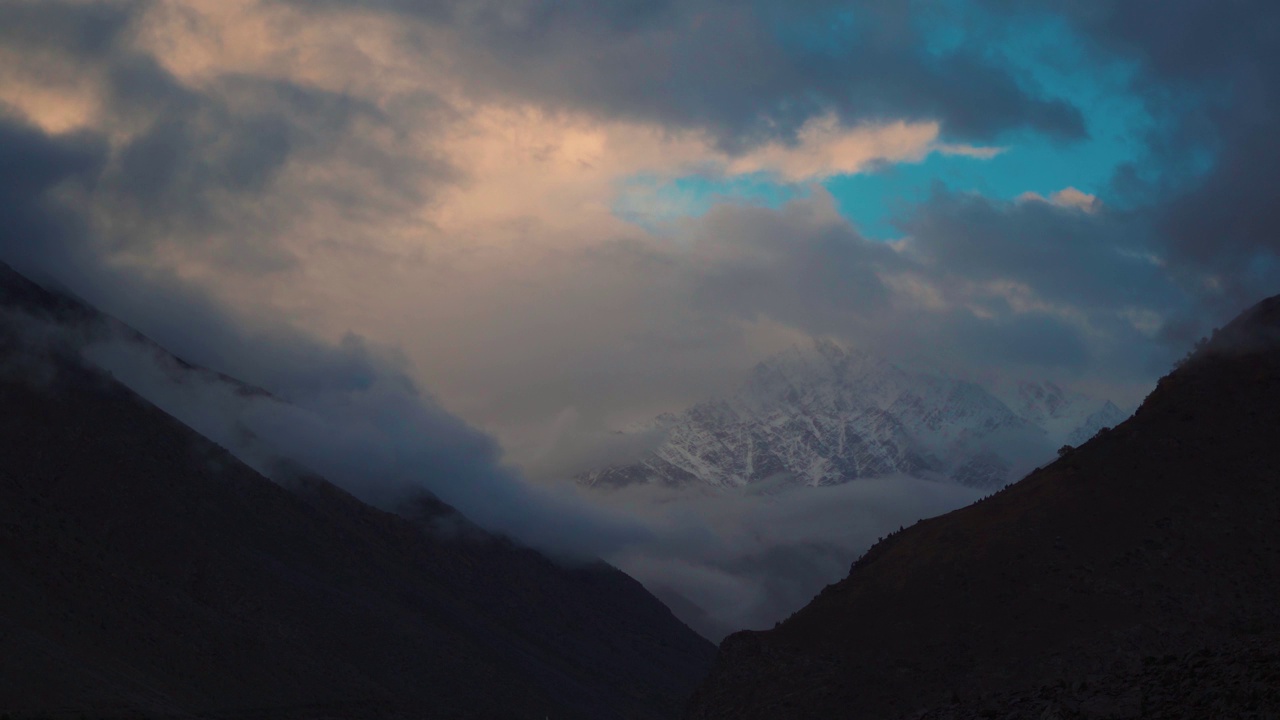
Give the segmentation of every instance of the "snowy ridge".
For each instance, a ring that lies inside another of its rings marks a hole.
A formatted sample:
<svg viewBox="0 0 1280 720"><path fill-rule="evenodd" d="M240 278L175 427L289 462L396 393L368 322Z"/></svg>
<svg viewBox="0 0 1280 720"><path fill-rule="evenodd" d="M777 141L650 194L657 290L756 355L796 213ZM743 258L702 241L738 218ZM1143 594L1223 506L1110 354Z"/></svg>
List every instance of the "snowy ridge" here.
<svg viewBox="0 0 1280 720"><path fill-rule="evenodd" d="M731 397L702 402L681 413L659 416L647 427L666 431L666 441L639 463L593 470L579 477L579 481L590 486L617 486L635 483L657 483L676 486L699 483L728 488L749 486L834 485L861 478L898 474L949 480L979 487L1000 487L1049 457L1064 443L1077 444L1128 416L1112 403L1065 392L1053 383L1020 383L1014 396L1002 400L978 384L932 372L910 371L868 353L848 350L821 339L809 348L792 348L758 366Z"/></svg>

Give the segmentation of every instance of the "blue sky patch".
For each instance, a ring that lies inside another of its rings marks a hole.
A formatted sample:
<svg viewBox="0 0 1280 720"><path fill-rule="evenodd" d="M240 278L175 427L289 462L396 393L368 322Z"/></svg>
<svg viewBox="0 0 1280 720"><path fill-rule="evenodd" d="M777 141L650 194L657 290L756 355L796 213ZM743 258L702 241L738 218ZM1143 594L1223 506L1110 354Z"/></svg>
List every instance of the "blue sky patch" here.
<svg viewBox="0 0 1280 720"><path fill-rule="evenodd" d="M942 5L938 12L925 16L931 25L923 27L931 52L944 53L966 42L999 40L991 57L1019 68L1020 81L1028 90L1049 97L1063 98L1080 109L1085 118L1088 138L1073 142L1058 141L1028 130L1007 133L993 142L1005 151L990 159L933 153L920 162L899 163L856 174L822 178L819 183L832 194L841 213L870 238L891 239L902 235L893 222L940 185L957 192L973 192L995 199L1010 200L1030 191L1045 196L1068 187L1099 196L1110 205L1119 199L1108 197L1107 189L1116 169L1125 164L1141 165L1144 159L1144 137L1154 125L1140 98L1129 91L1135 68L1118 62L1102 63L1089 54L1062 21L1029 17L1015 31L971 11L959 0ZM731 177L692 175L668 181L648 176L635 177L623 183L615 209L619 216L648 228L679 216L699 216L718 202L739 202L774 207L807 194L806 185L785 183L765 173ZM827 28L813 28L815 44L850 36L852 21L842 18ZM965 32L965 26L981 31Z"/></svg>

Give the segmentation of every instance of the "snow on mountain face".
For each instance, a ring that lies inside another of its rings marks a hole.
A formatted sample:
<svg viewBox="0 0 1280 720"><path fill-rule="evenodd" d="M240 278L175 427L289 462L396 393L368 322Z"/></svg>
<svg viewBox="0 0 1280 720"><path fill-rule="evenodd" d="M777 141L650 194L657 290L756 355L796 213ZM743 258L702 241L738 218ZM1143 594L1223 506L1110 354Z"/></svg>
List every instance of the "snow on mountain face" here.
<svg viewBox="0 0 1280 720"><path fill-rule="evenodd" d="M1081 393L1069 393L1053 383L1047 382L1018 382L1015 396L1005 398L1010 407L1023 417L1043 428L1052 435L1065 438L1073 431L1082 426L1090 415L1100 410L1101 406L1098 402Z"/></svg>
<svg viewBox="0 0 1280 720"><path fill-rule="evenodd" d="M1083 422L1068 434L1066 442L1071 445L1078 445L1088 441L1102 429L1112 427L1126 420L1131 413L1122 410L1108 400L1099 410L1087 416Z"/></svg>
<svg viewBox="0 0 1280 720"><path fill-rule="evenodd" d="M848 351L829 341L817 341L812 348L793 348L757 366L737 392L727 398L702 402L681 413L655 418L650 429L665 429L667 438L658 449L636 464L592 470L578 479L590 486L617 486L635 483L657 483L675 486L703 483L725 488L839 484L860 478L897 474L950 480L977 487L1000 487L1051 455L1064 442L1079 444L1104 427L1120 423L1127 415L1109 401L1101 405L1083 395L1067 393L1052 383L1021 383L1013 397L1003 401L980 385L935 373L909 371L866 352Z"/></svg>

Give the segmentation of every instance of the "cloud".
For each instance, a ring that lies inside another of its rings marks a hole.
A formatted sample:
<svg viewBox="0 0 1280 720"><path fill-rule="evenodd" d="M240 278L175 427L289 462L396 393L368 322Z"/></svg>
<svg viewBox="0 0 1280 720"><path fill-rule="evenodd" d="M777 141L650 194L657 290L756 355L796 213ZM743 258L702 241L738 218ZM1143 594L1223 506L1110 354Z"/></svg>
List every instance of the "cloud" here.
<svg viewBox="0 0 1280 720"><path fill-rule="evenodd" d="M609 506L626 507L649 523L654 538L621 551L610 559L662 597L683 619L700 632L718 641L729 631L745 628L764 630L804 605L823 587L846 576L851 561L878 539L920 519L934 516L977 500L979 494L970 488L903 477L873 479L774 495L755 495L730 492L680 495L652 488L632 487L605 497Z"/></svg>
<svg viewBox="0 0 1280 720"><path fill-rule="evenodd" d="M182 154L185 147L141 163L140 169L112 161L101 138L85 134L56 137L19 121L0 119L0 218L9 228L0 241L0 256L37 279L70 288L140 328L183 357L266 389L272 394L248 393L215 372L195 372L110 322L105 327L50 330L40 336L59 337L151 401L265 473L279 477L282 460L318 472L364 500L391 509L421 490L431 491L481 525L563 557L598 557L646 537L644 528L618 515L601 512L566 494L532 486L501 462L501 452L493 439L450 414L417 389L394 351L376 349L352 333L330 344L277 319L238 316L201 289L167 273L109 263L111 246L99 237L92 207L76 204L103 185L125 184ZM213 174L191 190L194 195L239 189L237 177ZM182 221L202 221L202 211L183 202L178 210L156 201L155 208Z"/></svg>
<svg viewBox="0 0 1280 720"><path fill-rule="evenodd" d="M909 237L893 245L866 239L836 212L831 196L819 190L812 197L790 202L779 209L724 205L678 226L679 243L618 243L611 252L594 254L593 275L650 272L663 279L652 295L678 299L685 312L733 319L743 327L769 322L813 336L832 336L887 355L926 359L964 374L996 369L1038 375L1049 372L1073 374L1106 365L1111 376L1139 377L1149 372L1147 357L1129 362L1120 358L1144 342L1134 318L1178 301L1178 289L1143 250L1142 242L1119 231L1117 218L1044 203L996 202L976 196L939 191L902 223Z"/></svg>
<svg viewBox="0 0 1280 720"><path fill-rule="evenodd" d="M532 448L507 448L508 452L523 458L522 467L530 476L549 483L559 483L591 470L623 464L638 462L661 445L667 439L664 431L652 428L631 429L627 431L603 429L597 423L589 422L574 408L567 408L548 421L543 431L532 439Z"/></svg>
<svg viewBox="0 0 1280 720"><path fill-rule="evenodd" d="M1152 259L1154 247L1141 224L1129 221L1124 215L1099 209L1083 214L1073 202L998 202L976 195L939 190L899 222L910 237L909 250L953 282L971 283L998 282L1014 283L1026 289L1025 302L1087 309L1166 305L1176 294L1162 268Z"/></svg>
<svg viewBox="0 0 1280 720"><path fill-rule="evenodd" d="M394 354L372 348L353 335L337 346L322 345L282 327L255 337L236 336L253 323L221 318L223 324L200 325L197 330L219 336L222 350L242 354L251 362L272 355L285 383L266 391L212 371L188 365L111 318L89 321L29 316L11 310L4 313L0 343L18 343L22 354L6 360L0 371L59 390L50 364L40 361L54 351L77 354L268 477L287 484L302 474L319 474L368 503L394 512L426 491L445 501L482 527L510 537L568 561L593 560L651 540L645 525L622 513L595 506L576 496L571 487L557 491L527 484L516 471L502 465L497 443L440 408L397 368Z"/></svg>
<svg viewBox="0 0 1280 720"><path fill-rule="evenodd" d="M483 527L510 535L568 562L603 557L645 583L697 630L714 639L741 628L764 628L804 605L819 589L845 575L851 559L897 527L973 502L978 494L970 488L909 478L878 478L845 485L766 495L632 486L609 494L585 493L569 485L554 491L528 484L501 463L494 441L444 412L397 371L393 360L353 336L337 347L315 346L300 338L276 333L230 346L254 358L273 351L293 356L286 395L264 395L209 372L178 365L171 357L119 328L58 328L28 321L19 326L27 340L80 348L83 357L265 474L287 483L298 473L315 470L366 502L392 510L425 489L449 503ZM612 449L626 454L638 450L616 442ZM590 458L614 463L618 456ZM608 450L592 443L592 452Z"/></svg>
<svg viewBox="0 0 1280 720"><path fill-rule="evenodd" d="M570 485L555 493L523 482L515 472L501 465L494 441L441 410L397 369L395 357L352 336L335 348L318 345L283 328L226 342L250 323L230 319L198 328L220 338L219 348L242 354L249 364L271 355L286 384L267 395L212 372L187 366L120 326L56 326L26 318L5 317L4 332L16 330L34 353L51 344L74 349L164 410L266 474L287 483L297 473L316 470L365 501L391 510L423 490L436 494L485 528L509 534L568 562L601 556L632 574L666 600L680 617L714 640L742 627L764 628L803 605L825 585L843 576L852 558L893 529L976 500L974 489L907 478L879 478L846 485L770 495L692 490L683 495L664 488L632 487L609 494L580 494ZM29 376L47 365L0 367Z"/></svg>
<svg viewBox="0 0 1280 720"><path fill-rule="evenodd" d="M470 53L529 53L519 67L569 60L546 37L588 42L577 30L588 26L625 43L658 32L684 44L698 41L689 24L742 29L742 39L803 57L814 49L786 38L792 23L811 18L839 21L819 4L786 19L709 2L696 19L684 5L597 8L511 4L412 6L330 3L326 12L293 4L245 2L215 10L176 2L134 7L106 52L97 121L114 149L89 202L113 258L199 284L238 312L271 307L335 343L352 327L380 342L400 344L446 404L478 422L532 426L569 408L594 423L676 406L723 384L753 351L767 352L797 332L836 333L852 340L907 348L928 346L924 331L895 332L926 297L955 304L978 293L920 258L942 254L922 232L915 257L860 237L824 198L776 210L727 210L673 226L670 238L651 238L613 213L618 179L645 173L674 178L688 172L771 173L795 181L917 160L932 152L986 155L997 149L943 141L949 117L895 118L891 109L861 115L835 105L809 110L759 136L725 134L727 126L551 99L471 74ZM870 7L861 27L894 30L863 35L869 52L921 53L918 23L888 8ZM259 26L280 30L277 43L261 43ZM888 96L914 85L883 80ZM346 23L362 32L359 49L352 48ZM421 26L388 15L413 10ZM949 311L992 315L988 300L982 307ZM430 56L417 43L439 35ZM513 41L491 47L482 40L499 35ZM1027 323L992 320L1010 329ZM504 430L509 445L522 439Z"/></svg>
<svg viewBox="0 0 1280 720"><path fill-rule="evenodd" d="M143 4L137 0L100 0L92 2L78 2L74 0L50 0L44 3L19 0L0 7L0 42L7 54L15 50L42 55L42 60L52 59L61 60L64 67L45 67L52 78L61 76L68 58L80 60L107 57L118 50L132 20Z"/></svg>
<svg viewBox="0 0 1280 720"><path fill-rule="evenodd" d="M371 100L268 73L222 72L203 78L177 76L184 55L161 56L149 47L167 13L176 12L174 3L110 2L55 2L19 2L3 9L23 32L10 32L0 48L9 62L0 86L13 113L46 132L90 133L104 143L103 165L80 199L80 209L92 225L98 251L186 276L223 267L252 275L289 271L315 243L343 244L351 251L385 247L386 227L370 228L370 222L423 205L435 189L456 177L452 167L425 151L406 159L400 142L410 138ZM188 12L189 29L207 26ZM428 108L427 97L421 96L418 108Z"/></svg>
<svg viewBox="0 0 1280 720"><path fill-rule="evenodd" d="M1152 236L1159 239L1159 253L1196 302L1170 324L1193 326L1205 331L1280 286L1279 241L1280 214L1266 189L1274 185L1280 145L1270 128L1280 111L1280 49L1273 30L1280 21L1280 6L1260 0L1247 0L1219 8L1190 0L1091 3L1086 5L1048 0L1013 5L1005 0L989 0L986 4L1013 17L1045 12L1066 20L1090 52L1130 63L1136 72L1129 89L1141 97L1157 120L1141 140L1148 151L1144 163L1121 170L1113 184L1133 204L1143 208ZM1182 333L1172 333L1179 346L1191 340Z"/></svg>
<svg viewBox="0 0 1280 720"><path fill-rule="evenodd" d="M940 128L937 122L911 123L900 122L876 126L865 125L846 129L833 113L808 119L797 132L793 143L774 141L753 148L728 161L727 173L734 174L765 172L773 174L788 182L805 182L825 179L837 175L858 173L879 165L900 162L918 162L931 152L989 158L999 153L999 148L983 148L937 142Z"/></svg>
<svg viewBox="0 0 1280 720"><path fill-rule="evenodd" d="M0 223L4 228L1 245L7 259L30 272L42 269L40 259L48 257L64 258L83 229L83 219L74 212L66 212L66 203L58 197L60 191L92 181L105 161L105 147L99 138L86 134L50 136L35 128L0 114Z"/></svg>
<svg viewBox="0 0 1280 720"><path fill-rule="evenodd" d="M516 95L544 108L580 110L605 117L639 119L669 127L706 130L726 149L744 149L773 139L791 140L808 121L834 111L845 126L898 118L941 121L948 137L986 140L1007 129L1028 126L1067 140L1085 135L1080 111L1060 99L1043 97L1039 88L1026 88L998 59L967 45L936 55L927 51L921 19L944 23L956 20L927 13L917 18L901 4L876 2L855 6L834 2L740 4L721 0L682 2L650 0L602 5L584 2L523 1L406 3L395 0L330 0L324 4L336 11L390 13L420 22L418 47L433 54L443 47L459 58L465 82L472 91Z"/></svg>
<svg viewBox="0 0 1280 720"><path fill-rule="evenodd" d="M1072 208L1088 213L1097 212L1100 202L1096 195L1085 193L1073 187L1068 187L1053 193L1046 197L1034 192L1028 192L1021 195L1017 198L1017 202L1042 202L1066 208Z"/></svg>

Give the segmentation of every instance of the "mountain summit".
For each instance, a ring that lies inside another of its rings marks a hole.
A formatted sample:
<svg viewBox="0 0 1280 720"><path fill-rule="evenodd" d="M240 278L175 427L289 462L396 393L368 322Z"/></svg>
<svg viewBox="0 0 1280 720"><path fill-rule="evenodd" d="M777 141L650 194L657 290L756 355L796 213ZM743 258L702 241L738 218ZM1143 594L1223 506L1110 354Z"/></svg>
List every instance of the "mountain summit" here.
<svg viewBox="0 0 1280 720"><path fill-rule="evenodd" d="M592 470L579 478L585 485L602 486L653 483L676 486L703 483L719 487L778 485L834 485L862 478L897 474L951 480L975 487L998 488L1051 457L1058 446L1085 441L1100 429L1117 424L1128 416L1114 404L1067 392L1050 382L1022 382L1007 401L976 383L925 370L911 370L864 351L849 350L821 338L805 348L794 347L756 366L742 386L728 398L703 402L680 414L661 416L643 430L666 432L662 444L636 464Z"/></svg>
<svg viewBox="0 0 1280 720"><path fill-rule="evenodd" d="M718 665L690 708L689 718L1272 717L1280 710L1280 653L1280 481L1280 296L1246 311L1160 382L1133 417L1001 492L966 508L916 524L879 542L854 564L849 575L772 631L735 633L722 644Z"/></svg>

